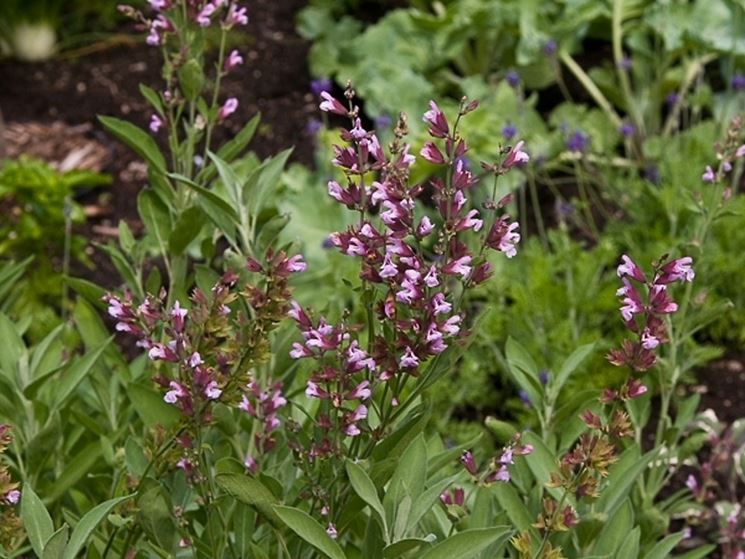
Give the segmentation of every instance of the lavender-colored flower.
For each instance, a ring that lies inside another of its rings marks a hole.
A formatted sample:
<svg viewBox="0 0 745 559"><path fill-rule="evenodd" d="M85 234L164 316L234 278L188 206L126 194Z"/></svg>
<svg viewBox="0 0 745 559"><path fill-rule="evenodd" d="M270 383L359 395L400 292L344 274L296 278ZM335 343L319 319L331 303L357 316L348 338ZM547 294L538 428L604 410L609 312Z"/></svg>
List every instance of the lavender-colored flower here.
<svg viewBox="0 0 745 559"><path fill-rule="evenodd" d="M731 80L731 85L732 89L739 92L745 90L745 75L741 73L737 72L733 76Z"/></svg>
<svg viewBox="0 0 745 559"><path fill-rule="evenodd" d="M636 131L634 124L628 121L624 121L619 128L619 132L623 137L628 138L632 137Z"/></svg>
<svg viewBox="0 0 745 559"><path fill-rule="evenodd" d="M539 381L544 387L548 384L550 377L550 372L547 370L543 370L539 372Z"/></svg>
<svg viewBox="0 0 745 559"><path fill-rule="evenodd" d="M680 99L679 93L675 92L671 92L666 96L665 101L666 105L670 108L674 107L675 105L679 103Z"/></svg>
<svg viewBox="0 0 745 559"><path fill-rule="evenodd" d="M319 106L320 110L325 112L329 112L345 116L347 115L347 110L342 103L333 97L330 93L326 91L321 91L320 96L323 100Z"/></svg>
<svg viewBox="0 0 745 559"><path fill-rule="evenodd" d="M662 183L662 179L658 165L650 164L645 167L643 176L645 180L656 186Z"/></svg>
<svg viewBox="0 0 745 559"><path fill-rule="evenodd" d="M505 74L505 79L508 84L511 87L515 89L519 87L521 80L519 74L514 70L510 70Z"/></svg>
<svg viewBox="0 0 745 559"><path fill-rule="evenodd" d="M706 166L705 171L702 175L701 180L706 183L711 183L715 182L716 178L715 172L713 170L711 166Z"/></svg>
<svg viewBox="0 0 745 559"><path fill-rule="evenodd" d="M517 134L517 129L515 125L509 123L503 127L501 131L502 135L507 141L511 141Z"/></svg>
<svg viewBox="0 0 745 559"><path fill-rule="evenodd" d="M576 130L568 137L565 143L567 149L573 152L583 153L588 149L590 138L587 134L580 130Z"/></svg>
<svg viewBox="0 0 745 559"><path fill-rule="evenodd" d="M239 7L236 5L232 4L227 18L226 23L229 27L236 25L247 25L248 21L247 8L243 7Z"/></svg>
<svg viewBox="0 0 745 559"><path fill-rule="evenodd" d="M149 124L149 128L151 132L156 133L160 130L164 123L162 119L157 115L153 114Z"/></svg>
<svg viewBox="0 0 745 559"><path fill-rule="evenodd" d="M20 500L21 496L21 492L16 489L12 489L5 494L3 500L8 503L13 505L17 504Z"/></svg>
<svg viewBox="0 0 745 559"><path fill-rule="evenodd" d="M518 391L518 395L520 399L526 406L531 407L532 403L528 394L526 390L521 389Z"/></svg>
<svg viewBox="0 0 745 559"><path fill-rule="evenodd" d="M330 78L326 77L318 77L320 78L313 79L310 83L310 88L314 95L320 97L323 92L332 92L333 84Z"/></svg>
<svg viewBox="0 0 745 559"><path fill-rule="evenodd" d="M623 70L625 71L629 71L632 69L633 65L632 59L628 56L624 55L618 63L618 67Z"/></svg>
<svg viewBox="0 0 745 559"><path fill-rule="evenodd" d="M374 120L375 128L379 130L386 129L390 127L392 123L392 120L390 116L384 113L377 116Z"/></svg>
<svg viewBox="0 0 745 559"><path fill-rule="evenodd" d="M549 39L544 45L542 50L545 56L551 56L555 55L558 50L558 45L555 39Z"/></svg>
<svg viewBox="0 0 745 559"><path fill-rule="evenodd" d="M528 153L522 150L525 142L521 140L510 150L502 164L503 169L509 169L515 166L526 164L530 159Z"/></svg>
<svg viewBox="0 0 745 559"><path fill-rule="evenodd" d="M318 119L314 118L310 118L307 122L305 127L305 131L307 135L314 137L322 129L323 125L322 121Z"/></svg>
<svg viewBox="0 0 745 559"><path fill-rule="evenodd" d="M218 121L221 122L225 120L237 110L239 103L236 98L228 98L220 109L218 115Z"/></svg>
<svg viewBox="0 0 745 559"><path fill-rule="evenodd" d="M433 137L444 138L449 134L449 126L446 118L443 112L435 102L431 100L429 103L431 109L423 114L423 121L429 125L429 132Z"/></svg>
<svg viewBox="0 0 745 559"><path fill-rule="evenodd" d="M196 16L196 22L202 27L208 27L211 23L211 17L215 12L217 8L212 2L208 2Z"/></svg>
<svg viewBox="0 0 745 559"><path fill-rule="evenodd" d="M224 68L227 73L231 71L238 66L243 64L244 60L238 51L234 49L230 53L228 57L225 62Z"/></svg>
<svg viewBox="0 0 745 559"><path fill-rule="evenodd" d="M336 527L333 523L329 523L327 527L326 532L332 539L336 539L338 536L337 528Z"/></svg>

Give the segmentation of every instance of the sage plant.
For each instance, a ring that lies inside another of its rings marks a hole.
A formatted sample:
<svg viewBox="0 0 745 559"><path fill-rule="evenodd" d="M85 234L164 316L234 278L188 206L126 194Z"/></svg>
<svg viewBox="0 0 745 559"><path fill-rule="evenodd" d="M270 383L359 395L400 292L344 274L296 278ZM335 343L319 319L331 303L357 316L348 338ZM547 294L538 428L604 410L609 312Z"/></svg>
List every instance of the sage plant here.
<svg viewBox="0 0 745 559"><path fill-rule="evenodd" d="M22 524L17 514L16 509L21 497L21 493L18 482L14 482L6 465L0 462L0 547L9 551L15 548L23 537ZM12 436L8 425L0 424L0 461L5 451L12 441Z"/></svg>

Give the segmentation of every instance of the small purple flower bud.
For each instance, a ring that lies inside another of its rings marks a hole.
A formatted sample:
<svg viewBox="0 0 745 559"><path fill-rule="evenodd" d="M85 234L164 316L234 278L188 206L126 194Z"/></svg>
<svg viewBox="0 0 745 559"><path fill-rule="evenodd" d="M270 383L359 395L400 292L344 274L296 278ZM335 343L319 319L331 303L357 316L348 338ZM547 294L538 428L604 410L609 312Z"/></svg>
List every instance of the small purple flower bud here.
<svg viewBox="0 0 745 559"><path fill-rule="evenodd" d="M461 454L460 461L466 469L470 474L476 476L478 473L478 469L476 465L475 461L471 452L466 450Z"/></svg>
<svg viewBox="0 0 745 559"><path fill-rule="evenodd" d="M517 134L517 129L515 125L509 123L503 127L501 131L502 135L507 141L511 141Z"/></svg>
<svg viewBox="0 0 745 559"><path fill-rule="evenodd" d="M13 489L6 493L3 500L5 500L7 503L15 505L19 502L21 496L21 492L17 489Z"/></svg>
<svg viewBox="0 0 745 559"><path fill-rule="evenodd" d="M630 122L626 121L619 127L619 131L622 136L626 138L630 138L635 134L636 130L634 125Z"/></svg>
<svg viewBox="0 0 745 559"><path fill-rule="evenodd" d="M514 89L519 88L521 80L519 74L514 70L510 70L506 73L505 78L506 82Z"/></svg>
<svg viewBox="0 0 745 559"><path fill-rule="evenodd" d="M430 110L424 113L423 117L423 121L429 125L429 132L433 137L443 138L447 137L449 133L449 126L446 117L439 107L434 101L429 101Z"/></svg>
<svg viewBox="0 0 745 559"><path fill-rule="evenodd" d="M659 185L662 181L662 176L661 178L659 167L653 164L650 164L645 167L644 174L644 178L649 182L654 185Z"/></svg>
<svg viewBox="0 0 745 559"><path fill-rule="evenodd" d="M196 22L202 27L208 27L211 22L211 17L216 10L216 6L211 2L208 2L196 16Z"/></svg>
<svg viewBox="0 0 745 559"><path fill-rule="evenodd" d="M332 92L333 84L330 78L326 77L318 77L320 78L313 79L310 83L310 88L314 95L320 97L323 92Z"/></svg>
<svg viewBox="0 0 745 559"><path fill-rule="evenodd" d="M531 407L532 403L528 394L525 390L521 389L518 391L518 395L520 399L526 406Z"/></svg>
<svg viewBox="0 0 745 559"><path fill-rule="evenodd" d="M153 114L149 124L149 128L151 132L156 133L160 130L164 123L162 119L157 115Z"/></svg>
<svg viewBox="0 0 745 559"><path fill-rule="evenodd" d="M745 90L745 77L742 73L737 72L733 76L731 80L731 85L732 89L739 92Z"/></svg>
<svg viewBox="0 0 745 559"><path fill-rule="evenodd" d="M567 149L574 152L578 152L582 153L587 150L590 139L588 135L581 131L577 130L570 135L567 139L565 143Z"/></svg>
<svg viewBox="0 0 745 559"><path fill-rule="evenodd" d="M680 97L678 93L676 92L671 92L666 96L665 101L665 102L669 109L676 105L680 101Z"/></svg>
<svg viewBox="0 0 745 559"><path fill-rule="evenodd" d="M420 153L424 159L434 164L445 164L445 159L443 155L437 146L433 142L429 141L423 145Z"/></svg>
<svg viewBox="0 0 745 559"><path fill-rule="evenodd" d="M323 125L322 121L318 119L314 118L310 118L307 122L305 127L305 131L307 135L312 137L316 136L318 132L322 129Z"/></svg>
<svg viewBox="0 0 745 559"><path fill-rule="evenodd" d="M550 376L550 372L547 370L541 370L539 374L539 381L544 387L548 384Z"/></svg>
<svg viewBox="0 0 745 559"><path fill-rule="evenodd" d="M558 45L555 39L549 39L544 45L542 50L545 56L551 56L555 55L558 50Z"/></svg>
<svg viewBox="0 0 745 559"><path fill-rule="evenodd" d="M374 120L375 128L379 130L386 129L390 127L392 123L392 118L388 115L383 113L377 116Z"/></svg>
<svg viewBox="0 0 745 559"><path fill-rule="evenodd" d="M624 55L619 62L618 65L619 68L625 71L629 71L632 69L633 65L632 59L628 56Z"/></svg>
<svg viewBox="0 0 745 559"><path fill-rule="evenodd" d="M715 172L713 170L711 166L706 166L705 171L702 175L701 180L706 183L711 183L715 182L716 178Z"/></svg>
<svg viewBox="0 0 745 559"><path fill-rule="evenodd" d="M689 490L694 493L697 493L699 488L699 484L694 475L690 474L687 478L685 483Z"/></svg>

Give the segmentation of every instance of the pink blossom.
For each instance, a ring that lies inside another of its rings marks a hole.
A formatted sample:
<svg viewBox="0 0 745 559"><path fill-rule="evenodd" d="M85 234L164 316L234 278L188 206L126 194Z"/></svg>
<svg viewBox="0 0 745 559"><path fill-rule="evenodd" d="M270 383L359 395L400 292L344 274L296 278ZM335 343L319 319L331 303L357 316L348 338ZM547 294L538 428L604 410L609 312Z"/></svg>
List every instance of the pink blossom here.
<svg viewBox="0 0 745 559"><path fill-rule="evenodd" d="M646 278L637 264L628 256L624 254L622 257L622 262L617 269L617 274L619 278L627 276L639 282L644 283L646 282Z"/></svg>
<svg viewBox="0 0 745 559"><path fill-rule="evenodd" d="M228 57L225 62L224 68L226 72L230 72L238 66L243 64L244 60L238 51L234 49L230 53Z"/></svg>
<svg viewBox="0 0 745 559"><path fill-rule="evenodd" d="M449 313L452 309L452 305L445 300L445 295L442 293L438 293L433 296L431 303L432 307L435 315L440 314L444 314Z"/></svg>
<svg viewBox="0 0 745 559"><path fill-rule="evenodd" d="M443 155L437 146L433 142L429 141L424 144L424 145L420 152L420 153L424 159L434 164L445 164L445 159Z"/></svg>
<svg viewBox="0 0 745 559"><path fill-rule="evenodd" d="M449 134L449 126L446 117L435 102L436 101L429 101L430 110L424 113L423 117L423 121L429 125L429 132L433 137L444 138Z"/></svg>
<svg viewBox="0 0 745 559"><path fill-rule="evenodd" d="M745 144L739 146L736 151L734 155L738 158L745 156Z"/></svg>
<svg viewBox="0 0 745 559"><path fill-rule="evenodd" d="M702 181L707 183L711 183L715 182L716 178L716 176L711 166L706 166L705 171L701 177Z"/></svg>
<svg viewBox="0 0 745 559"><path fill-rule="evenodd" d="M424 277L424 282L428 287L432 288L438 286L439 284L436 267L433 265Z"/></svg>
<svg viewBox="0 0 745 559"><path fill-rule="evenodd" d="M371 397L372 392L370 388L370 381L364 380L351 392L348 394L347 399L352 399L365 400Z"/></svg>
<svg viewBox="0 0 745 559"><path fill-rule="evenodd" d="M442 269L443 273L451 275L459 275L465 279L470 273L472 268L469 264L471 263L472 257L468 255L465 255L446 264Z"/></svg>
<svg viewBox="0 0 745 559"><path fill-rule="evenodd" d="M320 96L325 100L319 105L320 110L325 112L329 112L340 115L345 116L347 115L347 109L343 105L343 104L333 97L329 92L323 91Z"/></svg>
<svg viewBox="0 0 745 559"><path fill-rule="evenodd" d="M466 450L461 454L460 461L471 475L477 475L478 471L475 461L471 452Z"/></svg>
<svg viewBox="0 0 745 559"><path fill-rule="evenodd" d="M399 362L399 366L402 368L414 368L419 365L419 361L418 357L414 354L413 350L407 345L404 355L403 355Z"/></svg>
<svg viewBox="0 0 745 559"><path fill-rule="evenodd" d="M149 128L153 133L157 133L161 128L164 124L163 120L157 115L153 114L150 121Z"/></svg>
<svg viewBox="0 0 745 559"><path fill-rule="evenodd" d="M174 305L170 313L171 318L174 329L177 332L182 332L184 328L185 318L188 313L187 309L182 308L179 301L177 300Z"/></svg>
<svg viewBox="0 0 745 559"><path fill-rule="evenodd" d="M424 237L430 234L433 230L434 226L428 216L424 216L421 221L417 229L417 233L419 237Z"/></svg>
<svg viewBox="0 0 745 559"><path fill-rule="evenodd" d="M384 258L382 266L379 272L380 277L385 278L390 278L394 277L398 275L398 271L397 267L393 263L390 255L386 254Z"/></svg>
<svg viewBox="0 0 745 559"><path fill-rule="evenodd" d="M7 503L15 505L19 502L21 496L21 492L16 489L12 489L5 494L4 499Z"/></svg>
<svg viewBox="0 0 745 559"><path fill-rule="evenodd" d="M655 284L665 284L677 281L691 282L695 277L695 273L692 268L693 258L686 256L672 261L666 264L661 268L659 276L655 280Z"/></svg>
<svg viewBox="0 0 745 559"><path fill-rule="evenodd" d="M503 169L509 169L515 166L524 164L529 161L529 156L522 148L524 144L524 141L519 141L510 151L502 164Z"/></svg>
<svg viewBox="0 0 745 559"><path fill-rule="evenodd" d="M192 368L195 368L203 363L201 356L198 352L195 352L189 357L188 362L188 366Z"/></svg>
<svg viewBox="0 0 745 559"><path fill-rule="evenodd" d="M204 390L204 394L208 399L213 400L217 399L222 395L222 390L218 386L217 382L213 380L208 383Z"/></svg>
<svg viewBox="0 0 745 559"><path fill-rule="evenodd" d="M660 340L652 334L649 328L645 328L642 334L641 338L642 346L646 349L650 350L655 348L660 344Z"/></svg>
<svg viewBox="0 0 745 559"><path fill-rule="evenodd" d="M216 6L211 2L208 2L196 16L196 22L202 27L208 27L211 22L211 17L216 10Z"/></svg>
<svg viewBox="0 0 745 559"><path fill-rule="evenodd" d="M329 523L327 527L326 532L332 539L337 539L338 535L338 533L336 527L333 523Z"/></svg>
<svg viewBox="0 0 745 559"><path fill-rule="evenodd" d="M170 404L174 404L180 399L187 395L187 394L183 387L178 383L172 380L169 385L171 390L166 393L163 398L165 402Z"/></svg>
<svg viewBox="0 0 745 559"><path fill-rule="evenodd" d="M218 115L218 121L221 122L228 118L231 115L236 112L239 104L238 100L235 98L228 98L220 109Z"/></svg>
<svg viewBox="0 0 745 559"><path fill-rule="evenodd" d="M226 22L229 27L236 25L247 25L248 23L247 8L243 7L239 7L232 5Z"/></svg>

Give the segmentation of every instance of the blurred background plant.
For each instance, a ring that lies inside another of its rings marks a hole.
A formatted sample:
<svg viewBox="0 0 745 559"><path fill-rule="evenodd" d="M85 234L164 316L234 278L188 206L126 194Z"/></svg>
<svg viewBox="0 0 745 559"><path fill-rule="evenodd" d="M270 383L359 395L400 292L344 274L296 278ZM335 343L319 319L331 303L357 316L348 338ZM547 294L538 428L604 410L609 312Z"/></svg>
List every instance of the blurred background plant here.
<svg viewBox="0 0 745 559"><path fill-rule="evenodd" d="M38 340L60 322L60 316L67 312L67 302L62 298L65 291L63 277L68 273L71 261L91 267L92 263L85 250L89 240L72 228L82 225L86 219L82 208L74 199L80 192L110 184L112 178L104 174L79 170L60 172L42 161L23 156L16 160L6 160L0 167L0 202L5 218L0 226L0 260L19 262L33 256L33 263L28 266L28 273L9 288L7 296L13 301L6 306L8 313L15 317L34 316L27 332L31 339Z"/></svg>

